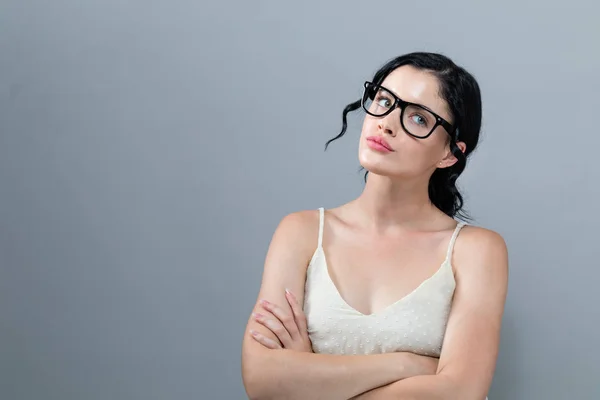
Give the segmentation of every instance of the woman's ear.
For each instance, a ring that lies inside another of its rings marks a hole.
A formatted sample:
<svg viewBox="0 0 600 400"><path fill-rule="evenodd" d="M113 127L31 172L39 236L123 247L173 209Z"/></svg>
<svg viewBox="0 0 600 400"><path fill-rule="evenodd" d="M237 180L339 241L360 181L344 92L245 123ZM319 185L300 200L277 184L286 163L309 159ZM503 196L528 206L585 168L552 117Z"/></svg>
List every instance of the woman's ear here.
<svg viewBox="0 0 600 400"><path fill-rule="evenodd" d="M446 168L451 166L455 164L458 160L453 154L452 151L449 150L446 156L438 164L438 168ZM463 142L458 141L460 142L456 142L457 147L460 149L463 154L465 153L466 149L466 144Z"/></svg>

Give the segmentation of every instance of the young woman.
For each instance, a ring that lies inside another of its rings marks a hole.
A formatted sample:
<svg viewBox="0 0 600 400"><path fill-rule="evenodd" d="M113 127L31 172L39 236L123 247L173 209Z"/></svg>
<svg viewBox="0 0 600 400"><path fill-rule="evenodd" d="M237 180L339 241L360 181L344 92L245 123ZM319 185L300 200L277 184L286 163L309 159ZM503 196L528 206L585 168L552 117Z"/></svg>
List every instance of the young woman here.
<svg viewBox="0 0 600 400"><path fill-rule="evenodd" d="M484 400L494 373L507 288L508 259L505 241L495 232L461 222L463 200L455 182L465 168L467 159L478 143L482 112L479 86L473 76L443 55L428 53L410 53L387 62L364 87L364 96L344 109L342 131L334 140L345 134L347 113L361 108L366 112L358 147L359 162L368 172L364 189L359 197L337 208L302 211L284 217L273 236L266 259L261 289L243 340L242 373L247 395L252 399L439 399Z"/></svg>

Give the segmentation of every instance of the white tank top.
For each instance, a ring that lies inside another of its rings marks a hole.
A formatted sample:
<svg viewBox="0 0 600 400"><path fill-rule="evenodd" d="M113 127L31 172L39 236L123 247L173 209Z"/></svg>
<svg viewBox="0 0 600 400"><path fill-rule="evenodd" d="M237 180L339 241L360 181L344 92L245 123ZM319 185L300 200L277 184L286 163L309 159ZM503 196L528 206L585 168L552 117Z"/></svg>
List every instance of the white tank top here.
<svg viewBox="0 0 600 400"><path fill-rule="evenodd" d="M308 324L308 332L315 353L362 355L405 351L439 358L455 287L455 281L451 263L452 250L457 236L464 223L458 223L449 243L446 258L437 271L414 290L385 309L369 315L363 314L350 306L344 301L330 277L322 245L324 220L324 209L320 208L320 223L317 249L314 253L307 270L305 289L304 309Z"/></svg>

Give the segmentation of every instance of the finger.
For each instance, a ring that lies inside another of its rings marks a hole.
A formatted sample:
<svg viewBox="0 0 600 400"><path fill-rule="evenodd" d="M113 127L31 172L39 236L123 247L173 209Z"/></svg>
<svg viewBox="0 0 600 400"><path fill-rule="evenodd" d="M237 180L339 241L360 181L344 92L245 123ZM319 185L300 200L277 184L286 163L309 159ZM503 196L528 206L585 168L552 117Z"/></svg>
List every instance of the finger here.
<svg viewBox="0 0 600 400"><path fill-rule="evenodd" d="M253 313L253 316L256 321L268 329L275 334L284 347L288 348L291 347L292 339L288 332L278 319L275 317L269 318L268 316L258 313Z"/></svg>
<svg viewBox="0 0 600 400"><path fill-rule="evenodd" d="M293 338L299 338L299 332L294 317L284 311L278 306L265 300L262 300L261 303L264 308L272 313L283 325L289 334Z"/></svg>
<svg viewBox="0 0 600 400"><path fill-rule="evenodd" d="M303 310L298 301L297 297L288 289L286 289L286 297L294 315L295 320L299 331L303 333L308 331L307 322L305 314Z"/></svg>
<svg viewBox="0 0 600 400"><path fill-rule="evenodd" d="M250 331L251 337L264 346L270 349L281 349L281 346L273 340L265 336L258 332L256 331L252 330Z"/></svg>

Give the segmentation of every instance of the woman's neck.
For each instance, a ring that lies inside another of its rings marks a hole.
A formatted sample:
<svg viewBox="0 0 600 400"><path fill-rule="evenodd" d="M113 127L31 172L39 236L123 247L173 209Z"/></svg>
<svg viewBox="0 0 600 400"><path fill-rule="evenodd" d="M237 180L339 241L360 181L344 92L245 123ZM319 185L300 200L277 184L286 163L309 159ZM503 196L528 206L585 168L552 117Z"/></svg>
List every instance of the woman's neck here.
<svg viewBox="0 0 600 400"><path fill-rule="evenodd" d="M365 224L376 230L381 231L394 227L399 227L409 229L418 229L427 226L431 226L432 220L437 220L443 213L431 203L428 191L428 182L422 179L408 180L400 180L374 174L370 174L368 178L364 189L360 196L352 202L355 210L365 217Z"/></svg>

